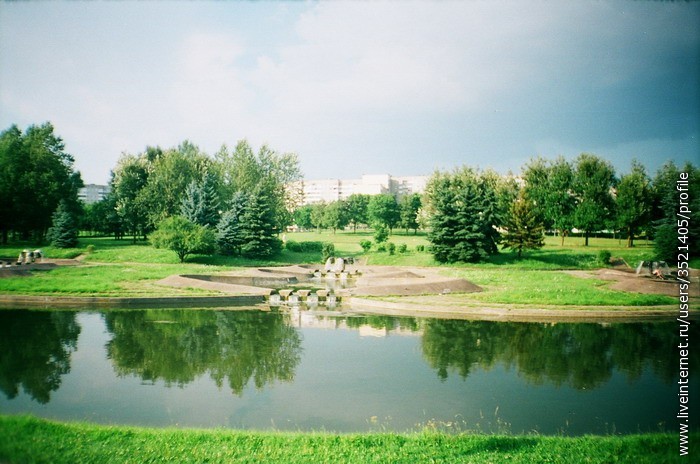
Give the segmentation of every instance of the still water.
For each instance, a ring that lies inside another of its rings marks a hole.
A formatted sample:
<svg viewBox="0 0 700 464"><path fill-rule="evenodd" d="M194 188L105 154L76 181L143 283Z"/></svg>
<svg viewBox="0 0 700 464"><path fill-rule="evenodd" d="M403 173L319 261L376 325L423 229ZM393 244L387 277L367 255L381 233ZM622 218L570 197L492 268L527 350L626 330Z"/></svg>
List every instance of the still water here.
<svg viewBox="0 0 700 464"><path fill-rule="evenodd" d="M628 433L677 429L678 393L678 332L676 323L592 324L565 324L515 323L366 316L326 316L304 312L277 312L202 310L131 310L94 312L0 311L0 414L30 413L47 418L151 426L229 427L251 429L354 431L406 431L432 427L447 431L536 432L545 434ZM691 372L698 372L697 355L691 358ZM697 394L697 377L691 385L691 394ZM694 324L691 339L699 337Z"/></svg>

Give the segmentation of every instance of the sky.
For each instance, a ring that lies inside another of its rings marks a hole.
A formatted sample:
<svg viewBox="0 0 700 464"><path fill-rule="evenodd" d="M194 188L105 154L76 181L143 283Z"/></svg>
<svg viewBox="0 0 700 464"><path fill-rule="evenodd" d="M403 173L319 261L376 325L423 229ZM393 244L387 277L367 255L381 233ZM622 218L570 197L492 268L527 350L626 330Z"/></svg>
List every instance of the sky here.
<svg viewBox="0 0 700 464"><path fill-rule="evenodd" d="M256 149L265 144L276 151L297 153L306 179L355 178L363 174L424 175L465 165L515 174L533 157L573 159L584 151L609 159L620 175L629 172L633 158L641 161L652 175L666 161L700 163L700 3L611 1L353 1L109 2L0 2L0 130L51 121L86 183L105 184L122 153L140 153L148 146L173 147L188 139L210 155L245 138Z"/></svg>

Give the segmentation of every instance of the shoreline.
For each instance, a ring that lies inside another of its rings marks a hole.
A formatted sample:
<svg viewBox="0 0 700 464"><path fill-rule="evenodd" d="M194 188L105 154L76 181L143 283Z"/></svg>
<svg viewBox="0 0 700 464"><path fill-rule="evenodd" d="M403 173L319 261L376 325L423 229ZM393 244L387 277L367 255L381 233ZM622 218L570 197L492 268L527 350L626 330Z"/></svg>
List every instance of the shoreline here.
<svg viewBox="0 0 700 464"><path fill-rule="evenodd" d="M642 309L637 306L592 307L578 306L549 308L541 306L504 304L480 306L474 304L458 305L428 305L405 302L400 303L352 296L348 298L334 310L307 309L311 312L360 315L364 314L491 321L498 322L634 322L668 320L676 320L677 309L674 305L655 306ZM105 309L189 308L229 308L233 310L254 309L265 311L270 309L263 295L184 296L162 297L87 297L44 295L5 295L0 295L0 310L16 308L27 309L67 309L82 310ZM698 319L698 308L691 308L691 319Z"/></svg>

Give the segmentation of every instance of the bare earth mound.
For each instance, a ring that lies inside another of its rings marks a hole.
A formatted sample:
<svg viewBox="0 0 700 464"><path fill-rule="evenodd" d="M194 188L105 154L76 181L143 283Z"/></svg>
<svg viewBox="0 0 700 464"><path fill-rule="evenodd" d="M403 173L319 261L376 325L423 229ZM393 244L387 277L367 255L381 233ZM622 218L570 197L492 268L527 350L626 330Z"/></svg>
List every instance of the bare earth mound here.
<svg viewBox="0 0 700 464"><path fill-rule="evenodd" d="M600 269L595 271L566 271L568 274L583 278L595 278L608 281L613 281L609 288L615 290L647 294L658 294L672 296L679 296L679 283L675 278L670 277L663 280L658 278L647 276L637 276L635 272L615 269ZM690 279L690 295L694 297L700 296L700 286L698 283L698 275L697 271L692 271Z"/></svg>
<svg viewBox="0 0 700 464"><path fill-rule="evenodd" d="M377 268L369 268L357 281L355 288L351 289L351 294L355 296L386 296L391 295L402 296L431 294L464 293L481 292L482 288L464 279L446 277L439 275L436 271L425 269L416 269L404 270L392 268Z"/></svg>

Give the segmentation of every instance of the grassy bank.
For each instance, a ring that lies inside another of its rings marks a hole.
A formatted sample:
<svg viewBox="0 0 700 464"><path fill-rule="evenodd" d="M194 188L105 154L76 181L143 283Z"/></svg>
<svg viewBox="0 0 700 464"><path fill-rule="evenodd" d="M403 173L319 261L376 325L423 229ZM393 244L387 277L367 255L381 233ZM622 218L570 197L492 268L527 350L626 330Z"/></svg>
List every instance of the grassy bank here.
<svg viewBox="0 0 700 464"><path fill-rule="evenodd" d="M580 238L568 238L563 247L557 237L548 237L544 249L527 253L523 259L516 259L514 254L505 252L493 257L486 263L445 266L435 262L428 251L419 251L416 247L429 245L424 234L413 235L397 231L389 240L399 245L406 244L406 252L392 255L386 252L362 252L360 240L371 240L371 234L365 231L356 233L348 232L311 232L287 234L288 240L334 242L338 256L355 256L368 265L429 266L443 269L444 273L465 278L483 287L485 292L455 296L467 303L478 303L597 306L637 306L644 307L675 304L673 297L628 293L609 289L610 282L574 277L557 271L568 269L594 269L601 266L597 255L603 249L633 265L654 255L651 244L640 241L634 249L626 248L623 240L593 238L589 247L582 247ZM311 263L320 264L320 253L296 253L284 250L281 255L269 260L251 260L221 256L194 256L185 263L179 263L174 252L154 248L147 243L107 238L81 238L79 248L62 250L45 247L46 255L53 258L70 258L82 255L83 266L66 266L50 271L36 271L32 278L14 277L0 279L0 293L28 295L112 296L212 295L217 292L191 288L174 289L157 285L158 280L173 274L212 274L230 271L244 267ZM35 248L21 243L0 248L0 256L13 257L23 248Z"/></svg>
<svg viewBox="0 0 700 464"><path fill-rule="evenodd" d="M453 435L426 432L413 434L361 434L339 435L327 433L291 433L180 429L151 429L131 427L100 426L78 423L59 423L23 416L0 416L0 462L71 463L139 463L146 462L209 463L254 462L279 463L397 463L452 462L487 463L501 462L524 463L598 463L621 462L648 463L687 462L678 456L678 437L674 434L654 434L618 436L549 437L541 436ZM692 436L691 444L700 437L697 433Z"/></svg>

